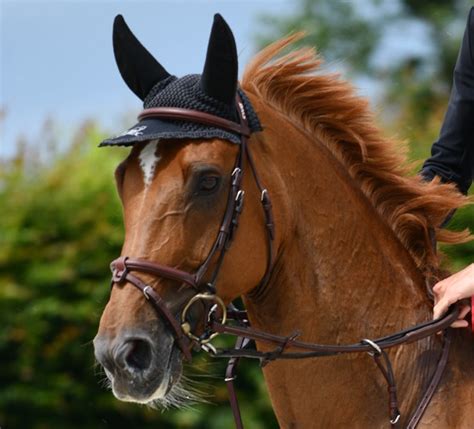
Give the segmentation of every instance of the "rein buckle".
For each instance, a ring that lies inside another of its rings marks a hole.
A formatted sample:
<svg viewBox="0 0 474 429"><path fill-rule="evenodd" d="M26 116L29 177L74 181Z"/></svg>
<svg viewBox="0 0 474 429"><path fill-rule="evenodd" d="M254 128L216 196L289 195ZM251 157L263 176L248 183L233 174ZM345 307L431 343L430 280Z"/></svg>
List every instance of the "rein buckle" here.
<svg viewBox="0 0 474 429"><path fill-rule="evenodd" d="M382 354L382 350L378 344L373 341L369 339L366 338L361 340L361 343L364 343L370 346L371 346L374 351L370 352L367 352L371 357L378 356Z"/></svg>

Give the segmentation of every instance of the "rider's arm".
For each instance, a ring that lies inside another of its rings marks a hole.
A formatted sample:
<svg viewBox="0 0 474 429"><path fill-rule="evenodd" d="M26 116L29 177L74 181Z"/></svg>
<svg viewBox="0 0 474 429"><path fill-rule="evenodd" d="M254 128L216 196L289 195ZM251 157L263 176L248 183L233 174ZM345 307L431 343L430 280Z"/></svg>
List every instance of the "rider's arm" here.
<svg viewBox="0 0 474 429"><path fill-rule="evenodd" d="M421 173L426 180L432 180L434 176L440 176L444 182L455 182L462 193L467 193L474 176L474 8L471 8L454 72L452 90L447 110L438 140L432 146L431 157L426 160ZM434 319L445 313L451 304L474 295L474 263L470 266L436 284L433 289L435 296ZM464 327L469 325L464 318L471 308L463 304L458 320L453 323L453 327Z"/></svg>
<svg viewBox="0 0 474 429"><path fill-rule="evenodd" d="M443 181L456 183L461 192L466 193L471 184L474 173L474 8L471 8L454 72L452 91L439 138L432 146L431 157L425 161L421 173L427 180L431 180L435 175L440 176Z"/></svg>

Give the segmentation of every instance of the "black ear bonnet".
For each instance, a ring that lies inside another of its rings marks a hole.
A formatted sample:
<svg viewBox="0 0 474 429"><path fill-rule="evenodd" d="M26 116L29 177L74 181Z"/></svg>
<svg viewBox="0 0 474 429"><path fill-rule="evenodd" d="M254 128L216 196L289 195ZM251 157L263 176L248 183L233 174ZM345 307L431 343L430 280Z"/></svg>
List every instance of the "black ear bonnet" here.
<svg viewBox="0 0 474 429"><path fill-rule="evenodd" d="M143 102L144 108L163 107L173 107L197 110L234 121L238 121L235 100L237 90L242 99L251 131L261 131L260 122L250 102L244 93L238 86L237 77L238 71L237 52L234 37L228 25L220 15L216 13L211 33L205 63L202 75L193 74L178 78L168 73L160 63L149 53L132 33L120 14L115 18L113 30L113 43L116 62L123 79L129 87ZM121 135L104 140L99 146L110 146L114 145L129 146L141 141L163 138L221 138L236 144L240 143L240 136L232 132L192 122L153 118L145 118Z"/></svg>

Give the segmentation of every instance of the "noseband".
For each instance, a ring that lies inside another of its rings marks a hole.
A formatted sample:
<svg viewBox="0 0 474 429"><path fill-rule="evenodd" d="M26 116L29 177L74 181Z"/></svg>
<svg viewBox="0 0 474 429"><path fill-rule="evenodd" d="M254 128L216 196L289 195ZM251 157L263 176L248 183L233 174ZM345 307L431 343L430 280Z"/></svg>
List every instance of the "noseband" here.
<svg viewBox="0 0 474 429"><path fill-rule="evenodd" d="M188 121L208 125L239 134L241 139L231 178L231 183L225 213L215 241L208 255L194 274L154 262L133 259L123 256L111 262L112 286L130 283L140 290L166 324L187 361L192 361L191 348L202 349L214 357L230 358L225 378L229 391L229 398L237 428L243 428L242 421L233 384L235 367L241 357L259 359L262 365L277 359L297 359L366 352L374 359L387 384L389 399L389 421L396 426L400 418L395 380L390 360L385 350L402 344L406 344L426 338L440 331L444 331L443 344L439 360L430 382L425 391L406 427L412 429L416 427L436 390L447 362L451 337L448 328L457 318L460 309L454 305L443 318L420 324L378 339L363 339L359 343L347 345L329 345L309 343L297 340L298 332L288 336L273 335L251 328L245 311L238 311L230 304L228 308L216 294L216 281L226 253L233 241L243 207L245 191L241 188L245 158L261 195L261 203L264 215L268 249L266 271L258 286L266 285L270 277L274 261L274 223L270 196L259 177L247 142L250 132L242 100L237 96L239 123L195 110L165 107L145 109L140 114L138 119L159 118ZM192 289L196 292L184 307L179 321L158 293L133 273L144 273L178 282ZM187 314L192 306L198 301L203 303L206 310L206 318L203 333L199 335L193 332ZM209 342L217 334L229 334L237 337L235 349L215 349ZM262 342L275 346L275 350L264 352L247 348L251 340ZM235 321L233 325L226 324L227 319ZM287 352L288 347L299 351ZM210 280L204 281L205 276Z"/></svg>

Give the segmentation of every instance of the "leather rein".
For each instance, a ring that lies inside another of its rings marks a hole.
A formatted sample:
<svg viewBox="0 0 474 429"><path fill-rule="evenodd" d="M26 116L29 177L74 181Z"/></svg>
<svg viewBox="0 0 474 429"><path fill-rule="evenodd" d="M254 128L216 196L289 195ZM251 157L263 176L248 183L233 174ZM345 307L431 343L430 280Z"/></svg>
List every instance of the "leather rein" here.
<svg viewBox="0 0 474 429"><path fill-rule="evenodd" d="M359 343L344 345L330 345L310 343L297 340L298 332L285 336L270 334L250 327L246 311L237 310L232 303L226 306L216 293L216 281L226 253L233 241L243 207L245 192L241 187L245 158L261 195L261 204L264 215L268 249L266 271L258 286L266 285L271 275L275 256L274 243L275 231L271 201L267 189L263 186L256 169L248 144L248 139L251 135L241 97L237 95L236 102L238 107L239 123L195 110L165 107L145 109L140 114L138 119L159 118L190 121L223 129L241 135L241 141L231 177L231 183L225 211L217 237L208 255L194 274L161 264L122 256L111 263L112 275L112 286L130 283L140 290L170 330L185 359L190 362L192 358L192 349L205 351L213 357L229 358L225 380L234 417L236 428L241 429L243 425L233 382L239 358L259 359L262 366L275 359L300 359L366 352L372 357L387 383L389 399L389 420L392 425L396 425L400 419L395 379L391 363L386 350L399 345L413 343L443 330L443 344L437 366L425 391L406 427L412 429L416 427L436 390L447 363L451 338L449 327L459 314L459 306L453 306L448 313L439 319L422 323L390 335L375 339L363 339ZM140 272L182 283L196 291L184 307L180 318L171 312L166 303L154 289L139 278L134 272ZM207 315L202 334L195 334L187 316L190 309L197 301L203 304ZM237 336L236 346L231 349L216 349L210 342L218 333ZM273 345L273 350L265 352L249 347L251 340Z"/></svg>

